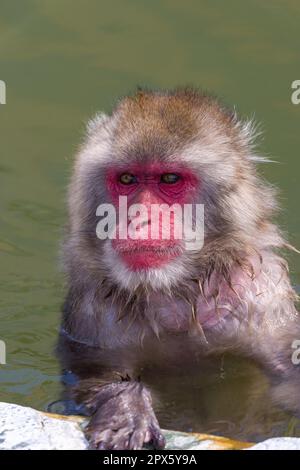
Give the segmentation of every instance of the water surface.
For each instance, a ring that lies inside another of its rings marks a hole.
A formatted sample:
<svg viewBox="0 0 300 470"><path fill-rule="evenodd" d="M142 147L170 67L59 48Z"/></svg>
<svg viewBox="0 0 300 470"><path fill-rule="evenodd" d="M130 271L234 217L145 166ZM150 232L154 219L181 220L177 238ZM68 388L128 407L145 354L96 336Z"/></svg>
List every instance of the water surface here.
<svg viewBox="0 0 300 470"><path fill-rule="evenodd" d="M296 0L265 2L216 1L142 0L115 0L111 2L72 0L26 0L18 1L0 0L0 78L7 84L7 105L0 105L0 208L0 253L1 259L0 288L0 336L7 344L7 364L0 366L0 400L19 403L43 409L59 395L59 370L53 352L59 321L59 311L64 295L63 278L59 272L58 253L65 213L65 191L74 152L80 140L85 122L96 110L110 111L117 97L134 89L137 84L158 87L168 87L180 84L196 84L217 93L228 103L235 106L243 116L255 116L264 129L264 138L260 144L260 150L280 163L266 165L261 170L270 181L281 188L280 202L283 208L279 220L294 245L300 246L299 189L300 106L291 105L291 82L300 78L299 58L300 44L299 28L300 4ZM166 391L163 424L173 428L216 433L246 438L298 432L289 417L274 409L262 396L265 392L265 380L252 366L240 361L231 361L207 373L206 379L192 381L187 377L173 378L171 382L160 380ZM290 260L293 283L300 284L300 256L293 255Z"/></svg>

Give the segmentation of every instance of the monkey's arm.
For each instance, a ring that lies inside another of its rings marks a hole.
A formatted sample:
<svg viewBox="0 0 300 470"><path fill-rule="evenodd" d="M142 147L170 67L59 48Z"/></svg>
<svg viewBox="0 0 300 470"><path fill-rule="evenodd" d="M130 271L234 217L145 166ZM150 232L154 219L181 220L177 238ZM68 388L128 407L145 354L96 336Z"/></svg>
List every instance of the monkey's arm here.
<svg viewBox="0 0 300 470"><path fill-rule="evenodd" d="M116 449L141 449L145 443L149 443L155 448L160 449L164 447L165 442L152 406L152 399L150 391L139 379L139 369L125 352L121 352L89 347L70 340L64 337L60 337L58 352L64 369L73 372L79 380L67 390L67 395L78 403L84 405L91 416L90 421L86 429L86 434L92 448L109 450Z"/></svg>
<svg viewBox="0 0 300 470"><path fill-rule="evenodd" d="M263 341L259 343L254 341L252 343L252 354L258 361L270 379L272 400L277 404L300 417L300 366L299 362L295 360L296 356L295 351L295 343L300 341L300 316L294 318L290 318L288 323L274 328L270 325L264 336ZM262 341L261 334L260 341Z"/></svg>
<svg viewBox="0 0 300 470"><path fill-rule="evenodd" d="M117 449L121 450L128 449L141 449L145 443L150 443L155 448L160 449L164 447L165 441L160 431L159 425L152 407L152 400L150 392L140 381L132 379L128 376L122 378L118 373L114 376L97 379L88 379L80 381L78 385L73 391L73 395L78 402L85 404L92 414L89 424L86 429L86 434L93 448L100 449Z"/></svg>
<svg viewBox="0 0 300 470"><path fill-rule="evenodd" d="M230 328L235 330L237 349L246 355L254 358L259 362L270 378L273 398L282 406L300 415L300 367L295 360L295 345L300 339L300 316L295 307L297 296L290 283L286 263L279 257L273 254L263 256L263 261L260 270L250 283L245 284L239 293L243 295L241 304L241 312L235 312Z"/></svg>
<svg viewBox="0 0 300 470"><path fill-rule="evenodd" d="M300 414L300 365L295 364L295 345L300 344L300 317L295 306L297 296L291 285L288 275L287 265L283 259L270 251L265 251L258 257L251 257L247 266L252 266L252 270L246 271L241 267L234 268L231 273L231 284L223 281L218 283L218 278L211 276L211 282L206 291L206 303L201 296L198 303L199 313L207 341L208 350L214 352L230 351L238 355L243 355L251 358L260 364L269 377L272 384L272 393L277 402L296 413ZM216 299L211 295L218 286L219 294ZM217 315L215 305L218 306Z"/></svg>

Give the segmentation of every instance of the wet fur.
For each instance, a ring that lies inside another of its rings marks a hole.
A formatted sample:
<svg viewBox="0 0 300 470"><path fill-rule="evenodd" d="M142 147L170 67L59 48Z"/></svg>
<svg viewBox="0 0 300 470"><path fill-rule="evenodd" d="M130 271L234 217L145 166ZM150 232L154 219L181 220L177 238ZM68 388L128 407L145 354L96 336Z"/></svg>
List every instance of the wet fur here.
<svg viewBox="0 0 300 470"><path fill-rule="evenodd" d="M108 387L100 384L103 370L117 371L122 375L129 370L131 378L152 355L165 358L170 364L185 341L192 355L196 350L209 354L230 349L256 358L273 374L285 374L299 385L299 370L290 364L291 341L300 337L299 318L294 305L297 297L289 282L286 262L276 251L288 245L272 219L277 209L276 191L257 174L255 163L265 160L256 154L254 145L255 131L253 123L239 121L238 117L219 103L216 99L194 89L187 88L164 92L140 91L119 101L110 117L100 113L89 123L86 137L77 155L69 191L69 223L64 245L64 264L68 275L69 291L65 304L62 325L69 339L62 339L59 349L63 367L74 368L71 341L78 342L81 348L90 347L103 348L109 352L99 359L99 373L88 366L88 377L100 377L96 392L85 382L83 387L95 403ZM176 159L187 165L200 177L201 189L195 202L205 204L205 244L199 252L185 252L167 267L142 273L132 273L115 256L108 241L100 241L96 236L96 208L102 202L109 202L104 179L105 170L112 164L124 165L128 162L151 162L154 158L165 163ZM226 284L229 290L234 308L211 329L201 324L201 316L196 311L209 300L215 299L216 314L219 308L218 300L222 294L218 289ZM174 331L165 327L157 312L172 302L183 304L188 326L178 331L180 341L173 337ZM94 440L96 447L123 446L130 448L130 439L113 442L111 433L101 433L110 424L101 415L102 397L96 408L97 417L91 422L97 436ZM235 291L232 278L240 269L247 289L241 299ZM124 391L129 409L136 409L131 395ZM217 276L218 281L213 289L208 287L211 276ZM76 358L84 364L84 353L76 351ZM139 447L143 439L138 438L133 446ZM79 376L84 376L84 367L79 367ZM85 401L84 395L80 392L77 399ZM128 387L117 381L120 390ZM116 383L113 373L108 383ZM142 433L149 438L146 427ZM140 390L138 386L133 385L133 390Z"/></svg>

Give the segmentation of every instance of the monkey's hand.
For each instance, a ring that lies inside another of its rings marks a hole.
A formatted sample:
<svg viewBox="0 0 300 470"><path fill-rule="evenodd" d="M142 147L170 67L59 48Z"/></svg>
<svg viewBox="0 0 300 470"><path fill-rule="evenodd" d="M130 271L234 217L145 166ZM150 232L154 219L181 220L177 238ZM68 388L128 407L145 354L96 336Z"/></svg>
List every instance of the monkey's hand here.
<svg viewBox="0 0 300 470"><path fill-rule="evenodd" d="M91 408L92 416L89 424L86 429L86 434L92 448L110 450L114 449L119 450L134 450L141 449L144 444L150 444L157 449L162 449L165 445L165 439L161 433L160 428L152 407L152 401L150 392L144 386L141 382L135 381L124 380L120 382L94 385L89 391L89 399L85 401L86 405Z"/></svg>

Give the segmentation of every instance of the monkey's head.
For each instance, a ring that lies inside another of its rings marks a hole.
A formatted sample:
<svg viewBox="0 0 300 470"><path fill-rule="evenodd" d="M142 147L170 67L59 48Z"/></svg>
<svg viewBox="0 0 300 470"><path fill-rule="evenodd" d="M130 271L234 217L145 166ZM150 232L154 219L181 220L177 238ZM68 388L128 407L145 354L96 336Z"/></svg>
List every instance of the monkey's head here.
<svg viewBox="0 0 300 470"><path fill-rule="evenodd" d="M240 122L235 114L222 107L214 98L193 89L178 89L167 92L138 91L135 95L121 99L110 117L100 113L89 123L86 138L79 152L69 193L70 225L70 235L67 248L72 269L76 272L78 262L91 276L105 278L124 288L132 289L141 285L156 289L169 289L198 276L204 266L221 252L231 251L237 253L243 251L248 244L260 246L265 242L263 232L268 230L268 220L274 206L272 190L256 176L254 161L261 159L253 153L253 130L251 124ZM189 218L184 211L187 206L191 207L193 229L202 230L197 224L197 206L204 207L204 233L203 246L189 245L183 221ZM183 229L177 227L178 220L183 222Z"/></svg>

